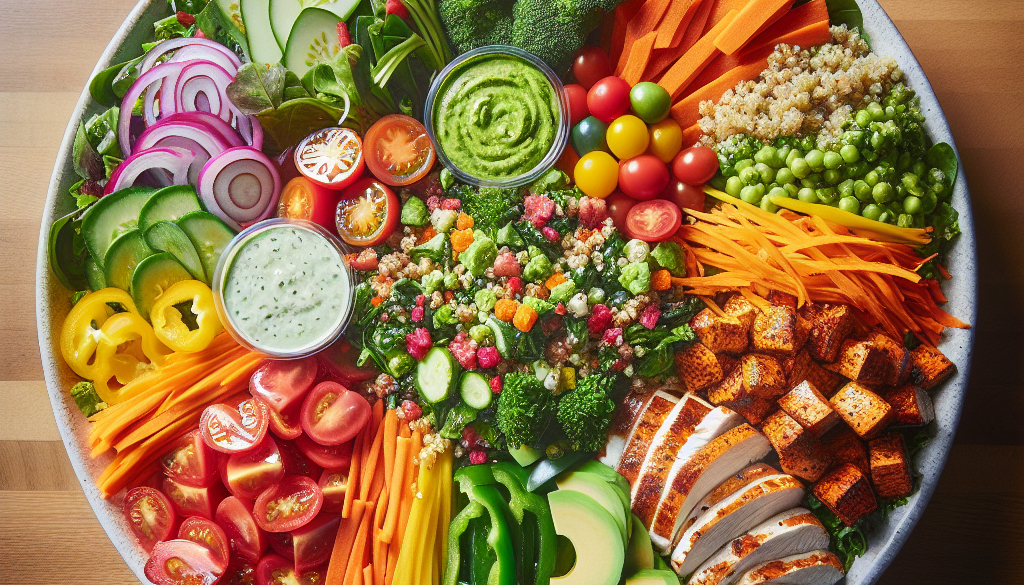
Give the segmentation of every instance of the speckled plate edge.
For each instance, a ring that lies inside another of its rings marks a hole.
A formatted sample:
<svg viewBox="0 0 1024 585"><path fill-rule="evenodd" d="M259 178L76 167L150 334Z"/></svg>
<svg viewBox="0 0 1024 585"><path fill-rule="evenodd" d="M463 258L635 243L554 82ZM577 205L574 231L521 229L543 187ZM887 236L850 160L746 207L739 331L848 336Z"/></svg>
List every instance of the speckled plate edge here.
<svg viewBox="0 0 1024 585"><path fill-rule="evenodd" d="M120 499L103 500L93 482L108 463L110 458L90 459L87 440L89 423L81 415L67 391L77 379L59 356L57 345L59 326L68 309L71 297L49 270L46 250L49 226L55 220L74 209L66 191L77 180L70 163L72 145L78 122L101 109L84 89L63 138L49 186L41 225L37 261L36 315L41 357L47 388L57 425L75 472L100 523L123 558L140 581L147 583L143 570L147 555L137 546L120 513ZM937 423L936 435L917 457L917 470L923 474L921 486L908 505L898 508L883 524L869 534L869 553L856 561L845 580L849 585L874 584L906 541L932 496L954 439L968 379L975 330L964 331L951 329L939 348L958 366L958 374L933 394ZM894 56L921 100L921 106L927 118L926 129L935 142L946 141L957 150L947 122L924 72L904 39L876 0L858 0L874 52ZM954 188L953 205L959 210L962 235L949 258L948 267L954 278L943 287L950 301L945 308L960 319L975 323L977 278L973 219L967 185L962 167ZM133 9L106 48L93 73L140 54L142 43L150 39L152 22L165 15L166 5L162 0L141 0Z"/></svg>

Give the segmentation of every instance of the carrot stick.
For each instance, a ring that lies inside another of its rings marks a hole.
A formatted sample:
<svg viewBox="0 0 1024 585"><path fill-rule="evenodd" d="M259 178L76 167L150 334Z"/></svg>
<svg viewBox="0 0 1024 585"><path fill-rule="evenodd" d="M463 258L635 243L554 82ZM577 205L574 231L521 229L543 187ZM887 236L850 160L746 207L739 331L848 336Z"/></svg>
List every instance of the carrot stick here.
<svg viewBox="0 0 1024 585"><path fill-rule="evenodd" d="M661 49L670 48L675 37L677 30L681 28L685 29L689 24L702 1L713 1L711 0L676 0L670 4L657 28L658 36L654 45L654 49Z"/></svg>
<svg viewBox="0 0 1024 585"><path fill-rule="evenodd" d="M362 570L370 526L374 513L375 502L367 502L362 517L345 573L344 584L358 583L362 578Z"/></svg>
<svg viewBox="0 0 1024 585"><path fill-rule="evenodd" d="M751 79L756 79L767 66L767 59L755 61L735 68L721 77L675 103L670 111L673 118L679 123L681 127L686 128L698 122L699 118L699 105L701 101L719 99L727 90L732 88L740 82Z"/></svg>
<svg viewBox="0 0 1024 585"><path fill-rule="evenodd" d="M398 423L397 412L393 409L389 409L386 414L384 420L385 430L382 447L384 459L384 475L386 483L389 489L393 489L391 483L395 465L395 459L398 434Z"/></svg>
<svg viewBox="0 0 1024 585"><path fill-rule="evenodd" d="M360 499L367 500L375 475L377 468L377 462L379 458L383 440L383 425L376 427L376 431L372 437L369 433L373 431L368 425L364 432L364 445L369 444L369 447L364 447L363 451L365 455L362 459L361 464L361 474L359 487Z"/></svg>
<svg viewBox="0 0 1024 585"><path fill-rule="evenodd" d="M609 51L609 55L610 63L617 63L623 51L628 23L637 13L643 5L646 0L627 0L614 9L613 22L613 31Z"/></svg>
<svg viewBox="0 0 1024 585"><path fill-rule="evenodd" d="M688 50L704 33L706 26L710 27L714 24L708 24L711 13L715 3L710 0L705 0L698 8L688 27L684 30L681 28L677 30L676 36L673 40L671 47L680 49L684 52Z"/></svg>
<svg viewBox="0 0 1024 585"><path fill-rule="evenodd" d="M410 439L398 438L394 468L394 475L391 481L392 489L389 494L389 500L387 508L387 514L381 536L381 540L386 543L392 542L398 520L399 520L401 500L403 496L405 482L406 462L409 456Z"/></svg>
<svg viewBox="0 0 1024 585"><path fill-rule="evenodd" d="M652 31L638 39L633 43L625 65L620 76L624 80L632 86L640 81L649 60L651 56L653 47L658 35L658 31Z"/></svg>
<svg viewBox="0 0 1024 585"><path fill-rule="evenodd" d="M349 469L348 483L346 487L346 491L343 506L342 517L347 518L351 510L352 504L358 485L363 445L363 433L359 433L354 440L355 440L353 452Z"/></svg>
<svg viewBox="0 0 1024 585"><path fill-rule="evenodd" d="M739 12L735 19L724 30L720 31L715 40L715 46L725 54L732 54L737 52L753 38L766 22L777 14L779 10L788 5L793 0L750 0Z"/></svg>
<svg viewBox="0 0 1024 585"><path fill-rule="evenodd" d="M346 585L345 575L349 561L365 511L365 502L357 500L353 503L350 516L343 518L339 527L330 559L324 585Z"/></svg>
<svg viewBox="0 0 1024 585"><path fill-rule="evenodd" d="M374 569L372 563L363 568L362 574L363 584L366 585L370 585L374 583Z"/></svg>
<svg viewBox="0 0 1024 585"><path fill-rule="evenodd" d="M739 11L751 0L714 0L713 5L707 17L707 21L703 26L702 35L706 33L723 19L725 15L734 10Z"/></svg>
<svg viewBox="0 0 1024 585"><path fill-rule="evenodd" d="M670 4L671 0L647 0L627 25L622 54L620 56L614 72L620 77L633 50L633 46L636 41L654 30Z"/></svg>
<svg viewBox="0 0 1024 585"><path fill-rule="evenodd" d="M402 549L411 512L412 505L416 499L417 482L415 473L417 460L422 444L422 438L419 431L414 431L409 444L409 455L406 460L401 489L400 513L397 524L395 535L389 553L389 574L393 574L394 566L390 553L394 552L396 563Z"/></svg>
<svg viewBox="0 0 1024 585"><path fill-rule="evenodd" d="M730 12L710 31L696 42L665 74L658 83L669 92L673 101L703 69L708 65L718 52L715 46L715 40L722 31L726 29L738 13Z"/></svg>

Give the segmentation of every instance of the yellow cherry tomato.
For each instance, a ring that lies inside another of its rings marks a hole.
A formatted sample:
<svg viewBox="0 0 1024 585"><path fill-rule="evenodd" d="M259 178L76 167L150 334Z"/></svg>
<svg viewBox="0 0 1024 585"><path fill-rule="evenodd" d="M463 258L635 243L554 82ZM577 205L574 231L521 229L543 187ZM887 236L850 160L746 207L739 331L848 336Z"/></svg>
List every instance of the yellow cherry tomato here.
<svg viewBox="0 0 1024 585"><path fill-rule="evenodd" d="M649 130L649 141L648 152L666 163L670 163L682 148L682 129L675 120L668 118L652 125Z"/></svg>
<svg viewBox="0 0 1024 585"><path fill-rule="evenodd" d="M647 126L640 118L632 115L625 115L616 119L609 125L606 135L607 144L612 153L620 160L632 158L644 153L648 147L649 138Z"/></svg>
<svg viewBox="0 0 1024 585"><path fill-rule="evenodd" d="M588 196L603 199L612 193L617 188L618 174L618 163L611 155L603 151L593 151L580 158L574 169L574 179L578 187Z"/></svg>

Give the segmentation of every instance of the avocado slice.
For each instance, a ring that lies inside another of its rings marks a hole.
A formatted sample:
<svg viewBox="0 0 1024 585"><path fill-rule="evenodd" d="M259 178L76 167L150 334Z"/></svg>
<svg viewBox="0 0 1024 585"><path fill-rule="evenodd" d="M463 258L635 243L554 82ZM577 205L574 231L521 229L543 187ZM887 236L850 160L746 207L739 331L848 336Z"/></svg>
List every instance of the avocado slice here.
<svg viewBox="0 0 1024 585"><path fill-rule="evenodd" d="M620 530L612 516L590 496L577 491L559 489L547 495L556 532L571 541L576 553L576 563L567 574L550 579L553 585L617 585L620 579L624 562L624 550L618 537Z"/></svg>
<svg viewBox="0 0 1024 585"><path fill-rule="evenodd" d="M611 467L597 460L590 460L581 465L578 470L596 474L607 482L612 484L618 489L628 496L630 492L630 486L625 477L620 474Z"/></svg>
<svg viewBox="0 0 1024 585"><path fill-rule="evenodd" d="M624 574L633 574L646 569L654 569L654 552L649 533L637 515L631 513L632 532L625 553L625 559Z"/></svg>
<svg viewBox="0 0 1024 585"><path fill-rule="evenodd" d="M543 452L528 445L523 445L517 448L509 447L509 453L518 464L522 467L528 466L535 462L545 455Z"/></svg>
<svg viewBox="0 0 1024 585"><path fill-rule="evenodd" d="M185 280L191 280L192 276L170 253L161 252L144 259L134 270L131 281L131 294L141 315L148 320L151 309L156 299L174 283Z"/></svg>
<svg viewBox="0 0 1024 585"><path fill-rule="evenodd" d="M624 548L628 541L627 517L616 489L594 474L575 471L563 475L555 480L559 490L566 490L579 492L591 497L601 505L615 521L620 533L621 544Z"/></svg>
<svg viewBox="0 0 1024 585"><path fill-rule="evenodd" d="M645 569L637 572L625 580L625 585L679 585L679 579L674 572L666 570Z"/></svg>

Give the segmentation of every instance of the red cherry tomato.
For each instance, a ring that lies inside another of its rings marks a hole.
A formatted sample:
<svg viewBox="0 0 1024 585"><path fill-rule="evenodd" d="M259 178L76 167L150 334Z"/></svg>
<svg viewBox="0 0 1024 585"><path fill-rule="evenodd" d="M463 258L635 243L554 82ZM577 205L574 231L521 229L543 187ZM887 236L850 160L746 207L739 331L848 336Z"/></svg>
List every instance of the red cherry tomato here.
<svg viewBox="0 0 1024 585"><path fill-rule="evenodd" d="M150 552L159 541L166 540L172 536L176 518L171 501L161 492L150 487L135 487L128 491L122 504L122 510L131 531L135 535L143 549Z"/></svg>
<svg viewBox="0 0 1024 585"><path fill-rule="evenodd" d="M293 546L293 562L297 571L302 572L326 563L330 558L336 536L340 523L340 516L335 514L319 514L314 520L291 533Z"/></svg>
<svg viewBox="0 0 1024 585"><path fill-rule="evenodd" d="M576 84L569 84L564 87L565 94L569 105L570 123L570 127L574 126L581 120L589 116L589 111L587 103L587 91L582 85Z"/></svg>
<svg viewBox="0 0 1024 585"><path fill-rule="evenodd" d="M692 185L702 185L712 178L718 170L719 164L717 156L711 148L704 146L694 146L683 150L676 156L672 163L673 174L679 180Z"/></svg>
<svg viewBox="0 0 1024 585"><path fill-rule="evenodd" d="M637 201L621 192L617 191L606 199L609 215L613 220L615 226L619 231L624 231L627 214L632 207L636 205Z"/></svg>
<svg viewBox="0 0 1024 585"><path fill-rule="evenodd" d="M400 214L400 203L393 191L382 183L372 178L367 177L358 181L345 191L338 203L336 214L336 228L343 241L354 246L374 246L384 242L391 235L398 223Z"/></svg>
<svg viewBox="0 0 1024 585"><path fill-rule="evenodd" d="M351 460L353 449L353 443L352 441L336 446L328 447L316 443L303 434L296 438L294 441L295 446L312 461L324 468L348 468Z"/></svg>
<svg viewBox="0 0 1024 585"><path fill-rule="evenodd" d="M328 189L302 176L294 178L287 182L281 192L278 202L277 217L312 221L329 230L334 230L334 216L340 191Z"/></svg>
<svg viewBox="0 0 1024 585"><path fill-rule="evenodd" d="M619 166L619 186L623 193L638 200L650 200L662 193L669 182L670 177L667 165L655 156L647 154L642 154L633 158L622 161Z"/></svg>
<svg viewBox="0 0 1024 585"><path fill-rule="evenodd" d="M229 540L232 557L238 556L253 563L257 562L268 546L266 534L256 523L251 512L251 507L238 498L230 495L219 504L215 513L215 520L224 531Z"/></svg>
<svg viewBox="0 0 1024 585"><path fill-rule="evenodd" d="M231 493L237 497L248 500L252 500L259 496L265 489L278 482L286 475L281 454L275 441L270 437L266 437L257 447L247 452L239 454L234 454L227 458L224 464L224 482Z"/></svg>
<svg viewBox="0 0 1024 585"><path fill-rule="evenodd" d="M230 564L218 584L219 585L255 585L256 581L256 569L253 562L235 557L232 557Z"/></svg>
<svg viewBox="0 0 1024 585"><path fill-rule="evenodd" d="M671 202L659 199L637 203L628 213L625 224L625 231L630 237L649 242L656 242L665 240L677 231L681 224L682 214L678 206Z"/></svg>
<svg viewBox="0 0 1024 585"><path fill-rule="evenodd" d="M184 520L179 529L178 538L194 542L208 548L223 570L227 568L230 554L229 541L224 530L214 521L199 517L189 517Z"/></svg>
<svg viewBox="0 0 1024 585"><path fill-rule="evenodd" d="M433 166L436 156L434 148L423 124L414 118L401 114L392 114L383 117L373 124L364 136L364 149L367 157L366 164L372 174L384 183L393 186L403 186L417 181L429 172Z"/></svg>
<svg viewBox="0 0 1024 585"><path fill-rule="evenodd" d="M303 433L299 419L299 414L301 410L301 403L290 406L285 412L280 413L271 408L269 411L269 417L270 421L269 428L272 434L279 438L286 440L293 440Z"/></svg>
<svg viewBox="0 0 1024 585"><path fill-rule="evenodd" d="M328 446L339 445L352 439L363 427L369 419L371 409L365 398L335 382L325 381L313 388L304 401L300 418L304 432L312 440L322 445Z"/></svg>
<svg viewBox="0 0 1024 585"><path fill-rule="evenodd" d="M681 209L691 209L697 211L704 211L705 193L699 188L675 179L673 179L663 192L661 198L665 199L674 203Z"/></svg>
<svg viewBox="0 0 1024 585"><path fill-rule="evenodd" d="M375 368L369 365L363 366L356 366L360 351L346 339L343 337L319 354L322 364L335 375L345 380L352 385L375 378L379 373ZM371 359L368 363L372 363Z"/></svg>
<svg viewBox="0 0 1024 585"><path fill-rule="evenodd" d="M214 585L224 572L224 567L219 565L213 553L207 547L191 541L177 539L158 543L154 548L144 570L146 577L156 585Z"/></svg>
<svg viewBox="0 0 1024 585"><path fill-rule="evenodd" d="M340 512L344 501L347 484L347 470L341 469L324 469L319 479L318 484L324 497L324 505L323 510L328 511Z"/></svg>
<svg viewBox="0 0 1024 585"><path fill-rule="evenodd" d="M217 466L216 453L208 446L198 429L189 433L177 441L169 453L162 458L160 463L165 475L182 484L194 487L207 487L217 479Z"/></svg>
<svg viewBox="0 0 1024 585"><path fill-rule="evenodd" d="M215 511L221 500L228 495L224 486L219 482L214 482L210 487L202 488L196 488L180 484L168 478L164 478L162 485L163 492L169 498L176 513L182 517L199 516L210 519L214 517Z"/></svg>
<svg viewBox="0 0 1024 585"><path fill-rule="evenodd" d="M287 559L290 563L294 563L294 547L291 533L286 532L284 533L268 533L268 540L271 551Z"/></svg>
<svg viewBox="0 0 1024 585"><path fill-rule="evenodd" d="M299 173L315 183L327 188L337 190L345 188L357 180L363 173L365 166L362 143L357 133L350 129L333 127L317 131L303 139L295 148L294 157L295 165Z"/></svg>
<svg viewBox="0 0 1024 585"><path fill-rule="evenodd" d="M579 49L576 53L573 65L573 73L579 84L588 89L600 80L613 74L613 69L609 57L600 47L588 45Z"/></svg>
<svg viewBox="0 0 1024 585"><path fill-rule="evenodd" d="M608 123L626 113L630 107L629 93L631 88L627 82L617 76L607 76L594 84L588 92L587 101L589 113L603 122Z"/></svg>
<svg viewBox="0 0 1024 585"><path fill-rule="evenodd" d="M286 475L303 475L315 480L319 479L323 469L322 467L313 461L298 448L293 441L279 441L278 446L280 451L285 472Z"/></svg>
<svg viewBox="0 0 1024 585"><path fill-rule="evenodd" d="M201 416L199 426L206 444L211 448L222 453L233 454L250 450L260 443L266 435L269 424L269 409L263 401L249 398L233 408L224 404L214 404L206 408Z"/></svg>
<svg viewBox="0 0 1024 585"><path fill-rule="evenodd" d="M251 375L249 388L252 395L263 400L271 409L280 413L286 411L290 406L301 404L308 390L312 387L318 372L318 364L316 358L311 357L295 360L267 360Z"/></svg>
<svg viewBox="0 0 1024 585"><path fill-rule="evenodd" d="M320 567L298 574L291 561L279 555L268 555L261 560L256 569L256 585L319 585L323 583L326 577L326 569Z"/></svg>
<svg viewBox="0 0 1024 585"><path fill-rule="evenodd" d="M323 497L316 482L306 476L289 476L280 482L266 489L256 500L254 507L254 516L258 525L266 531L276 533L292 531L309 523L315 517L322 507Z"/></svg>

